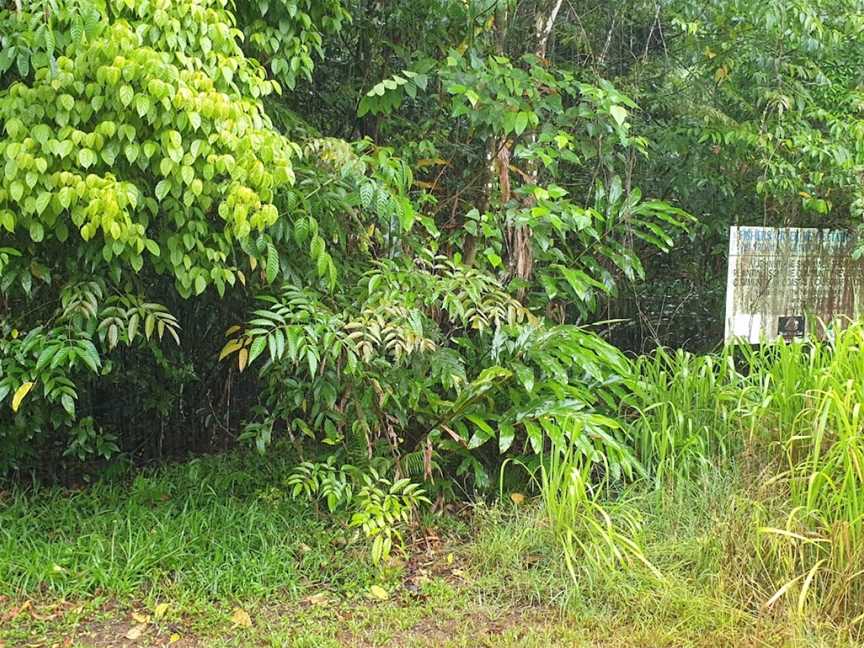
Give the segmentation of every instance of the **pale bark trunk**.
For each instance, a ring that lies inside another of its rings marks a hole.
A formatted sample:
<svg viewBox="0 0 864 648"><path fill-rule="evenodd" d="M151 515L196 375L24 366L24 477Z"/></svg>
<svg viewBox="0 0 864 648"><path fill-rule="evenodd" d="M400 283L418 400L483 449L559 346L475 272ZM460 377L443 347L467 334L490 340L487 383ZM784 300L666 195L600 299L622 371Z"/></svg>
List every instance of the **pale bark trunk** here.
<svg viewBox="0 0 864 648"><path fill-rule="evenodd" d="M530 228L525 226L510 226L507 232L507 240L510 254L508 266L510 277L528 281L533 273L533 264L532 233ZM564 0L553 0L548 12L538 9L535 19L535 45L534 54L542 60L546 57L548 42L554 29L555 22ZM528 184L537 184L539 173L537 164L531 161L527 169L527 178ZM509 193L509 151L508 149L506 168L502 161L500 165L502 181L507 172L508 195ZM532 132L527 137L529 146L536 141L536 133ZM532 206L534 200L529 198L526 202L526 207ZM524 297L524 290L519 290L520 299Z"/></svg>
<svg viewBox="0 0 864 648"><path fill-rule="evenodd" d="M563 0L555 0L553 5L545 16L539 11L535 19L536 37L536 45L535 54L541 58L545 58L549 38L553 32L556 19L563 3Z"/></svg>

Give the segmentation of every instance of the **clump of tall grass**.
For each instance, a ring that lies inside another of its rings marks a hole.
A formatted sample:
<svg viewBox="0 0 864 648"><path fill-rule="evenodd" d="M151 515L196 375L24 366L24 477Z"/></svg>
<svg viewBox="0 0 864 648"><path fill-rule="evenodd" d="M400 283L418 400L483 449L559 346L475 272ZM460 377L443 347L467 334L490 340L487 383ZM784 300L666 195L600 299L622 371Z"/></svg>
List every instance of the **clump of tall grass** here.
<svg viewBox="0 0 864 648"><path fill-rule="evenodd" d="M601 503L605 492L602 481L598 484L592 478L592 465L574 442L553 445L541 462L536 478L546 515L554 536L560 545L568 571L577 587L590 583L592 576L615 568L620 565L645 567L655 576L660 577L659 571L646 559L635 539L639 530L639 521L625 502Z"/></svg>
<svg viewBox="0 0 864 648"><path fill-rule="evenodd" d="M775 480L785 496L786 514L780 525L762 527L761 558L786 578L775 596L793 599L796 612L802 615L808 606L816 606L821 611L860 625L864 617L864 442L864 323L853 323L842 329L829 330L826 341L809 344L782 344L753 351L749 360L759 391L748 414L750 438L766 446L770 453L782 458Z"/></svg>
<svg viewBox="0 0 864 648"><path fill-rule="evenodd" d="M655 485L697 478L706 466L721 465L745 452L768 469L753 470L765 483L756 484L765 495L749 546L754 552L753 569L773 594L764 602L766 607L786 606L801 616L810 611L864 626L864 410L864 323L850 323L846 326L827 330L826 340L765 344L757 348L729 347L716 355L696 356L681 351L673 353L662 350L636 361L630 396L623 402L633 449Z"/></svg>
<svg viewBox="0 0 864 648"><path fill-rule="evenodd" d="M739 413L748 378L736 369L733 350L729 348L718 355L696 355L680 350L672 352L662 349L636 360L629 386L630 394L623 400L623 415L629 422L630 441L637 458L657 487L669 480L697 478L700 472L733 456L742 446Z"/></svg>

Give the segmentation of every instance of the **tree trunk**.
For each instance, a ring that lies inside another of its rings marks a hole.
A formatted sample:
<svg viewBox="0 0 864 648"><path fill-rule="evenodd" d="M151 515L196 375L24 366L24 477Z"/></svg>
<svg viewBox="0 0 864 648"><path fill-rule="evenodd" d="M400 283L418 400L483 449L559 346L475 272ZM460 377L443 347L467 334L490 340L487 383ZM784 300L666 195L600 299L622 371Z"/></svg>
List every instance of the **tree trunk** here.
<svg viewBox="0 0 864 648"><path fill-rule="evenodd" d="M533 272L533 262L532 235L530 227L510 225L507 231L507 242L509 250L509 260L508 267L510 279L517 278L524 281L529 281ZM547 11L538 8L535 18L535 44L534 53L540 60L545 60L549 38L552 34L557 17L564 0L553 0ZM502 181L507 173L508 195L509 200L509 150L502 146L501 153L506 152L506 161L499 156L499 165ZM539 170L535 161L530 161L527 170L527 184L536 184L538 180ZM527 137L529 146L536 142L536 132L531 132ZM527 198L525 206L529 208L533 205L533 198ZM519 290L520 299L524 297L524 289ZM502 203L504 201L502 187Z"/></svg>

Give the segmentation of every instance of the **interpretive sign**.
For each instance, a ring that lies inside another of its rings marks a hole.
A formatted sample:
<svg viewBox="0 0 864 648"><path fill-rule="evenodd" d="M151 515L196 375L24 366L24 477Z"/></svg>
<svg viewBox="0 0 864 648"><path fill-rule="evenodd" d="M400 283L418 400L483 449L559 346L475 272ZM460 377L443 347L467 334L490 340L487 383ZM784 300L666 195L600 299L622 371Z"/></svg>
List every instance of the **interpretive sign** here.
<svg viewBox="0 0 864 648"><path fill-rule="evenodd" d="M848 231L799 228L731 227L730 238L726 306L725 337L727 341L735 339L752 343L784 337L789 340L802 337L818 322L828 323L834 318L854 318L864 314L864 260L854 260L853 253L860 244L858 237Z"/></svg>

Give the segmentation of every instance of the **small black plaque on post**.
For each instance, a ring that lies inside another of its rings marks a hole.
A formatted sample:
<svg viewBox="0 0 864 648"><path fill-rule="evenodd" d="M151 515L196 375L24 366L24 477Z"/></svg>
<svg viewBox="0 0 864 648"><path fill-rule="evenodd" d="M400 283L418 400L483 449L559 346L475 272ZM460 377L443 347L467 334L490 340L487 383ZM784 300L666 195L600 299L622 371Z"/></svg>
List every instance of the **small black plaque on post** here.
<svg viewBox="0 0 864 648"><path fill-rule="evenodd" d="M778 334L787 340L791 340L795 338L803 337L805 333L805 316L780 316L778 319Z"/></svg>

